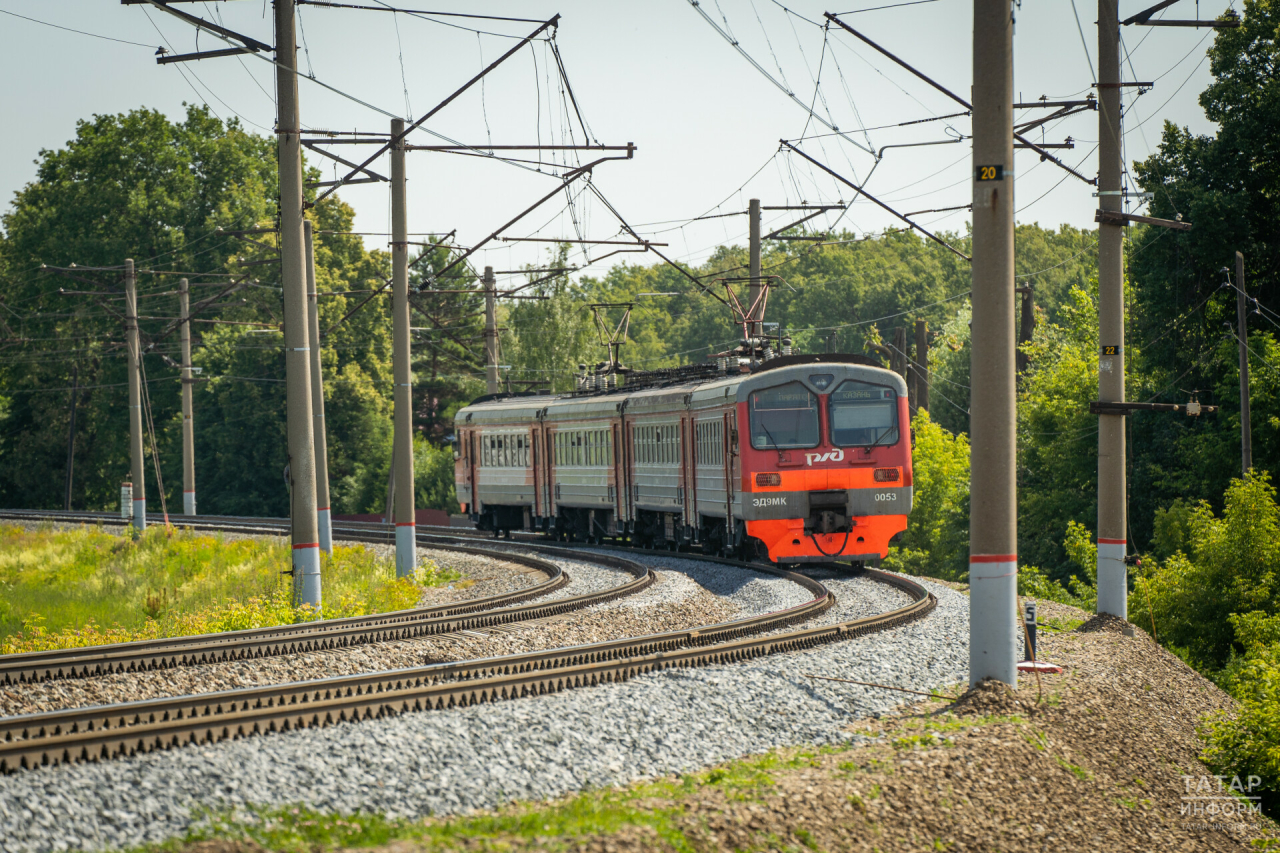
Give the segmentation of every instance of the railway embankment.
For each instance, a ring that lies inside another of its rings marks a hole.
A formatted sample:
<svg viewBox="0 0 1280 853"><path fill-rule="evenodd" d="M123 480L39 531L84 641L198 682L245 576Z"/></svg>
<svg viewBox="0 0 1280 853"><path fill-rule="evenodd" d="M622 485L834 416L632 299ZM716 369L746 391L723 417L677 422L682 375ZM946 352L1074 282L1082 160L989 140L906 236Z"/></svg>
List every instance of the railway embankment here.
<svg viewBox="0 0 1280 853"><path fill-rule="evenodd" d="M847 721L842 739L811 746L785 747L692 772L460 816L398 821L370 815L339 818L285 809L218 820L206 828L203 843L185 845L187 853L245 853L262 850L305 849L326 840L385 853L446 849L485 850L566 850L618 853L646 851L816 850L845 851L1080 850L1222 851L1274 849L1280 842L1276 824L1252 812L1248 790L1233 792L1230 779L1216 780L1198 758L1203 746L1195 728L1207 715L1232 710L1232 699L1138 630L1127 637L1121 623L1095 618L1075 609L1044 602L1042 612L1051 628L1040 637L1041 657L1063 666L1062 674L1022 678L1017 692L984 684L952 701L922 701L879 716Z"/></svg>

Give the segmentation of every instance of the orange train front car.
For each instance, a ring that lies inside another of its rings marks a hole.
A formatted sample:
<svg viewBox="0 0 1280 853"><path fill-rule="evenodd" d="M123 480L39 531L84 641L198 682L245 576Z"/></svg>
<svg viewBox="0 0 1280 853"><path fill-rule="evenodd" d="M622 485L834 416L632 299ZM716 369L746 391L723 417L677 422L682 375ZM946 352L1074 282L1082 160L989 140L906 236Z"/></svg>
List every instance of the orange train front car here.
<svg viewBox="0 0 1280 853"><path fill-rule="evenodd" d="M891 540L905 530L912 503L912 471L907 389L902 377L877 365L817 364L802 373L791 369L788 383L766 386L762 376L738 394L738 410L741 462L741 513L748 535L762 543L772 561L783 563L841 561L876 562L886 556Z"/></svg>

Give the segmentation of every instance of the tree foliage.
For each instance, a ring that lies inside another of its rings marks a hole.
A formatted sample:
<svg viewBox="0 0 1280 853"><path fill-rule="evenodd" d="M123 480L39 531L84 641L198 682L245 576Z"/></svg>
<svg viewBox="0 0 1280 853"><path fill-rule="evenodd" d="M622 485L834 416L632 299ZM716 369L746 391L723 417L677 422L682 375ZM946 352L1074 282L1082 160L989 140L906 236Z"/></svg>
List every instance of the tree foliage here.
<svg viewBox="0 0 1280 853"><path fill-rule="evenodd" d="M899 544L891 552L884 566L891 570L963 581L968 572L969 468L969 443L964 433L954 435L932 421L927 410L921 408L912 422L913 445L913 505L908 528Z"/></svg>
<svg viewBox="0 0 1280 853"><path fill-rule="evenodd" d="M121 263L132 256L139 270L139 325L157 449L168 507L181 507L181 426L179 406L176 271L192 280L192 306L209 297L222 297L200 317L278 325L282 316L277 265L245 267L245 263L273 257L274 234L256 235L254 244L225 233L271 225L276 189L274 141L244 132L235 121L224 124L203 108L189 107L185 119L176 123L149 109L79 122L76 137L62 149L41 152L35 180L15 195L0 243L0 336L0 501L11 506L60 506L63 496L73 379L78 386L73 507L115 507L119 483L129 476L127 380L122 318ZM201 512L286 515L283 358L280 335L251 333L245 325L193 324L193 363L203 370L194 394L197 490ZM323 342L322 357L327 378L330 466L336 511L352 511L368 507L380 461L389 443L390 334L386 306L379 301L335 328ZM353 211L337 199L327 199L309 213L315 225L317 286L321 293L365 289L382 282L387 257L366 251L352 231ZM345 294L320 299L320 329L329 329L353 306ZM161 505L148 459L147 487L153 508ZM215 284L248 273L250 277L235 291ZM56 275L46 267L72 267L71 278Z"/></svg>

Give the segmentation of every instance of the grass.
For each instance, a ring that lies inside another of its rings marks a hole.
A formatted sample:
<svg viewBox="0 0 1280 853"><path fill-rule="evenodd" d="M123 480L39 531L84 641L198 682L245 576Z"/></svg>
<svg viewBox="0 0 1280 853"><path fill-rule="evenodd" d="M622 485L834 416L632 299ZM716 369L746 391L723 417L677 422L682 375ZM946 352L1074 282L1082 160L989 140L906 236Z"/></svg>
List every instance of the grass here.
<svg viewBox="0 0 1280 853"><path fill-rule="evenodd" d="M288 542L230 538L152 525L138 540L105 531L101 526L59 530L48 524L28 530L16 525L0 525L0 654L255 628L319 618L337 618L409 608L419 600L423 587L445 583L460 576L427 562L413 578L396 579L392 561L361 545L335 546L333 556L320 555L324 603L320 610L292 607L292 578L282 573L291 566Z"/></svg>
<svg viewBox="0 0 1280 853"><path fill-rule="evenodd" d="M159 853L178 850L197 841L234 840L256 843L276 853L299 853L378 846L397 841L410 841L423 850L505 850L513 840L538 841L548 850L573 850L579 839L593 835L612 835L625 828L645 828L676 851L693 853L697 845L680 826L686 803L701 790L718 789L730 800L761 800L775 784L773 774L818 765L819 756L846 751L850 746L838 745L796 750L779 750L725 764L707 771L619 788L586 791L551 803L520 803L496 813L433 819L389 818L379 814L328 814L300 806L277 808L252 807L207 814L185 838L134 849L136 853ZM793 831L806 849L812 841L812 835L802 827ZM870 794L873 799L881 794L877 785Z"/></svg>
<svg viewBox="0 0 1280 853"><path fill-rule="evenodd" d="M1059 765L1081 781L1087 781L1091 778L1091 774L1083 768L1070 762L1059 756L1055 756L1055 759Z"/></svg>

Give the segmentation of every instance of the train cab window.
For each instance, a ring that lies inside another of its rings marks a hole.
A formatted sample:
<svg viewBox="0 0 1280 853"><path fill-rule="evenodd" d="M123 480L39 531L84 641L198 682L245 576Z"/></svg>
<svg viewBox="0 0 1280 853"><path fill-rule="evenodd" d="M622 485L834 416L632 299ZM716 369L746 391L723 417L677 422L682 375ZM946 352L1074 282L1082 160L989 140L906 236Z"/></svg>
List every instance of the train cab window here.
<svg viewBox="0 0 1280 853"><path fill-rule="evenodd" d="M819 442L819 415L817 397L798 381L754 392L749 397L749 410L752 447L756 449L780 449L816 447Z"/></svg>
<svg viewBox="0 0 1280 853"><path fill-rule="evenodd" d="M843 447L896 444L898 440L898 402L896 392L892 389L872 384L849 380L841 384L828 398L829 422L832 444Z"/></svg>

